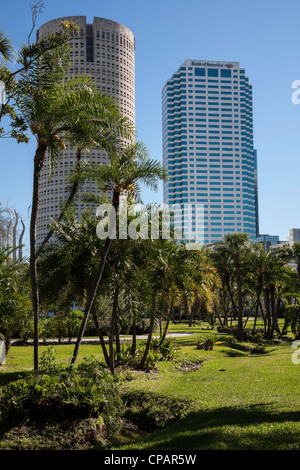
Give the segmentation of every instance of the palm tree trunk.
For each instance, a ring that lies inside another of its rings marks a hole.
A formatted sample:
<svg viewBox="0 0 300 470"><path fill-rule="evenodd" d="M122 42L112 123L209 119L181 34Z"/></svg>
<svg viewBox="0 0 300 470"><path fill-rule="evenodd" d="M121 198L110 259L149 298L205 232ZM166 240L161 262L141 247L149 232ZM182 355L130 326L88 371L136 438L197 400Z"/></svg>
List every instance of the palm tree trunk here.
<svg viewBox="0 0 300 470"><path fill-rule="evenodd" d="M79 350L83 337L86 327L89 315L94 302L99 285L102 279L103 274L106 261L110 248L111 244L111 240L108 236L105 241L104 249L102 254L96 276L85 306L84 314L81 325L78 337L75 346L72 359L71 361L71 365L74 365L77 359L78 354Z"/></svg>
<svg viewBox="0 0 300 470"><path fill-rule="evenodd" d="M254 307L256 307L257 301L256 299L255 301L252 305L249 310L249 312L244 323L243 324L243 328L245 329L249 320L251 314L252 314Z"/></svg>
<svg viewBox="0 0 300 470"><path fill-rule="evenodd" d="M156 299L153 303L153 306L150 318L150 323L148 336L146 345L144 353L139 365L139 368L143 368L145 364L150 347L153 333L154 329L155 317L156 303Z"/></svg>
<svg viewBox="0 0 300 470"><path fill-rule="evenodd" d="M255 315L252 331L253 336L255 333L256 326L258 317L260 301L260 296L257 297L255 312Z"/></svg>
<svg viewBox="0 0 300 470"><path fill-rule="evenodd" d="M115 329L116 343L116 349L117 357L120 357L121 349L120 337L118 325L118 315L117 313L116 321ZM118 312L119 309L117 305L117 312Z"/></svg>
<svg viewBox="0 0 300 470"><path fill-rule="evenodd" d="M183 322L182 321L183 311L183 302L181 298L180 302L179 311L179 323Z"/></svg>
<svg viewBox="0 0 300 470"><path fill-rule="evenodd" d="M34 323L34 370L38 375L39 369L39 353L38 349L39 345L39 293L38 284L37 265L35 256L36 244L36 232L37 218L39 203L39 191L40 175L45 159L47 145L41 144L37 147L34 159L33 188L30 227L30 267L31 289Z"/></svg>
<svg viewBox="0 0 300 470"><path fill-rule="evenodd" d="M192 327L194 318L195 307L193 304L190 309L189 322L189 327Z"/></svg>
<svg viewBox="0 0 300 470"><path fill-rule="evenodd" d="M118 281L116 284L114 296L112 312L111 317L110 329L109 340L109 366L111 373L114 373L114 338L116 334L117 324L117 314L118 304L119 290L119 286Z"/></svg>
<svg viewBox="0 0 300 470"><path fill-rule="evenodd" d="M236 280L237 284L238 302L238 318L237 339L240 341L244 340L243 339L243 308L242 301L241 280L240 268L239 264L236 268Z"/></svg>
<svg viewBox="0 0 300 470"><path fill-rule="evenodd" d="M271 328L271 315L270 304L269 289L266 289L265 296L266 317L266 333L268 337L270 336Z"/></svg>
<svg viewBox="0 0 300 470"><path fill-rule="evenodd" d="M103 252L100 260L98 269L90 292L85 306L84 314L80 330L74 350L73 355L71 362L71 366L75 364L78 355L79 349L87 323L90 312L96 296L99 285L102 279L105 266L108 254L111 246L112 240L109 235L106 237ZM115 215L117 216L119 207L119 201L120 193L114 191L113 195L112 204L115 211ZM113 219L110 229L110 233L113 233L116 225L116 219Z"/></svg>
<svg viewBox="0 0 300 470"><path fill-rule="evenodd" d="M271 308L271 338L273 338L276 327L276 313L275 298L275 294L273 286L270 292Z"/></svg>
<svg viewBox="0 0 300 470"><path fill-rule="evenodd" d="M264 324L264 328L266 334L266 315L265 315L263 307L261 302L260 300L259 308L260 307L261 314Z"/></svg>
<svg viewBox="0 0 300 470"><path fill-rule="evenodd" d="M136 351L137 340L136 337L137 333L136 326L136 314L134 311L133 315L132 332L132 341L131 354L134 358Z"/></svg>
<svg viewBox="0 0 300 470"><path fill-rule="evenodd" d="M229 293L230 298L231 302L231 325L232 327L232 322L233 318L235 320L238 315L238 310L234 297L231 284L229 279L226 279L225 284Z"/></svg>
<svg viewBox="0 0 300 470"><path fill-rule="evenodd" d="M222 320L221 316L218 311L218 308L215 302L214 301L213 310L215 312L220 324L221 328L223 328L225 320L225 314L224 317L224 323Z"/></svg>
<svg viewBox="0 0 300 470"><path fill-rule="evenodd" d="M100 342L102 349L105 361L108 367L109 365L109 358L106 347L103 334L99 323L96 311L95 303L94 303L91 310L93 318L95 328L99 337Z"/></svg>
<svg viewBox="0 0 300 470"><path fill-rule="evenodd" d="M163 334L161 336L159 344L157 348L158 350L160 347L163 343L165 339L167 334L170 321L172 317L173 309L173 301L171 301L169 310L169 314L167 320L164 330Z"/></svg>
<svg viewBox="0 0 300 470"><path fill-rule="evenodd" d="M262 294L263 280L261 274L259 277L259 283L258 287L256 304L255 317L252 332L253 336L254 335L256 327L258 316L260 304L261 292Z"/></svg>

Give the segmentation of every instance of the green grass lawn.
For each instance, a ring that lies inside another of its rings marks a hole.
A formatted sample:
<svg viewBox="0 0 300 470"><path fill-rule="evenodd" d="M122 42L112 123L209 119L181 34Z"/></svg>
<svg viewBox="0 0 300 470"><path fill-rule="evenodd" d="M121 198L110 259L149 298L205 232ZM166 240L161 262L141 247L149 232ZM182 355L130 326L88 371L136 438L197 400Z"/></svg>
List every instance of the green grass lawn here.
<svg viewBox="0 0 300 470"><path fill-rule="evenodd" d="M187 450L224 449L300 449L300 365L293 364L291 343L268 345L266 354L251 354L246 345L240 349L230 346L225 340L211 351L196 350L196 337L200 334L214 334L214 331L202 330L198 327L189 328L185 325L171 325L170 331L184 331L196 333L192 336L178 339L179 355L176 361L159 362L155 370L147 373L131 372L131 380L123 384L124 390L140 390L170 397L175 400L188 399L191 406L184 417L170 425L143 438L120 445L114 445L114 449ZM5 366L0 367L0 386L32 368L32 347L12 347L9 352ZM80 351L80 358L93 354L101 358L100 345L82 345ZM61 345L55 347L59 358L67 361L73 350L74 345ZM202 364L197 370L182 368L183 363ZM41 346L41 353L46 348Z"/></svg>

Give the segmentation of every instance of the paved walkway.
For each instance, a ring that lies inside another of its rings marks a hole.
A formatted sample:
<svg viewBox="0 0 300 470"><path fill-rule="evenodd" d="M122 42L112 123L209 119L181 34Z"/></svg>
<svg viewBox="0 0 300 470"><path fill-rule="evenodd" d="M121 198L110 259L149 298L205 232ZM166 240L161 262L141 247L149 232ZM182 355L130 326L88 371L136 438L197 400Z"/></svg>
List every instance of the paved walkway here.
<svg viewBox="0 0 300 470"><path fill-rule="evenodd" d="M173 332L175 333L170 333L165 336L168 337L174 337L172 338L181 337L187 337L196 334L192 332L190 333L177 333ZM100 344L99 338L91 337L93 338L83 338L81 343L90 344ZM46 339L46 343L40 339L39 342L41 345L45 345L58 344L58 339ZM76 344L76 338L74 338L70 341L64 338L60 344ZM132 336L120 336L120 342L130 341L132 338ZM137 335L137 340L147 339L149 337L146 335ZM33 340L28 340L26 345L33 345ZM159 338L159 334L154 333L152 338ZM17 345L18 341L12 343L12 345ZM108 338L104 337L105 342L108 342Z"/></svg>

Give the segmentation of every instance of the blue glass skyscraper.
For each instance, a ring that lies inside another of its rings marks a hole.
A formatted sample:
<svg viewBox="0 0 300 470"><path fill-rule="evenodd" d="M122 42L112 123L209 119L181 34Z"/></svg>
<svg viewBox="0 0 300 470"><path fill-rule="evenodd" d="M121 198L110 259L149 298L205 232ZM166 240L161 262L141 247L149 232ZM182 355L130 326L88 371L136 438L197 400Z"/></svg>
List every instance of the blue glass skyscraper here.
<svg viewBox="0 0 300 470"><path fill-rule="evenodd" d="M168 205L175 204L188 207L191 215L189 219L190 228L194 231L199 242L207 244L222 240L228 232L247 232L253 240L257 234L257 199L256 154L253 143L252 87L243 69L238 62L186 60L166 83L162 90L163 138L163 163L169 174L169 180L164 183L164 203Z"/></svg>

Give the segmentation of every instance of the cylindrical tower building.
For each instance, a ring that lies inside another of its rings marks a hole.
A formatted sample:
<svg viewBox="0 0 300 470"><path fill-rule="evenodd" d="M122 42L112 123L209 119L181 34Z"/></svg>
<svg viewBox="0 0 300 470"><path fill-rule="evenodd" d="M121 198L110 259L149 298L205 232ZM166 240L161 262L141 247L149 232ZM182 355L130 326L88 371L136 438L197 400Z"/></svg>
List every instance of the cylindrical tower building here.
<svg viewBox="0 0 300 470"><path fill-rule="evenodd" d="M135 39L133 33L125 26L107 19L95 17L92 24L86 23L86 16L69 16L55 19L46 23L40 27L37 33L37 40L59 29L62 21L75 22L81 30L70 41L70 51L71 64L68 75L87 74L95 77L100 90L116 99L123 115L129 119L134 126L135 122ZM49 179L49 161L44 167L41 175L40 192L40 202L37 227L37 246L41 243L47 234L52 219L59 217L61 204L68 196L67 185L67 177L70 171L76 164L76 150L67 144L67 148L63 152L63 157L53 170L50 182ZM91 149L90 153L81 157L100 164L105 164L109 161L107 155L102 149ZM76 212L79 218L86 206L77 196L76 203ZM95 183L88 183L82 188L82 192L96 192Z"/></svg>

